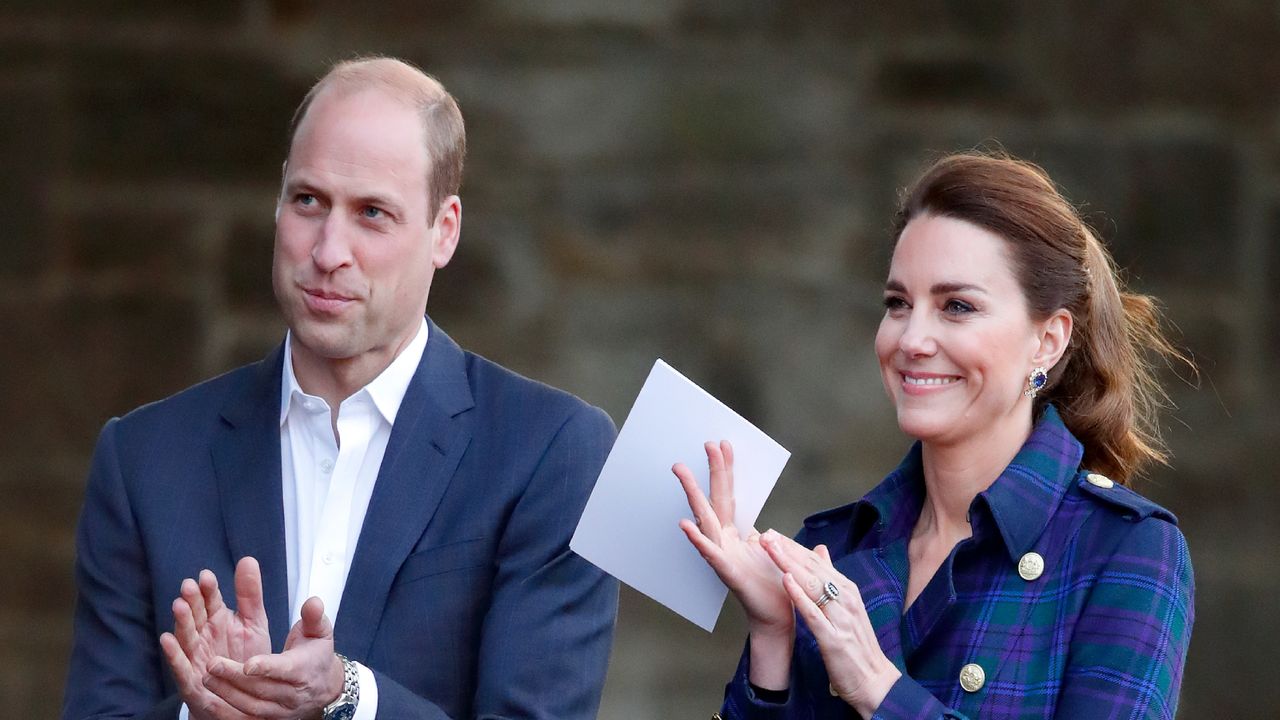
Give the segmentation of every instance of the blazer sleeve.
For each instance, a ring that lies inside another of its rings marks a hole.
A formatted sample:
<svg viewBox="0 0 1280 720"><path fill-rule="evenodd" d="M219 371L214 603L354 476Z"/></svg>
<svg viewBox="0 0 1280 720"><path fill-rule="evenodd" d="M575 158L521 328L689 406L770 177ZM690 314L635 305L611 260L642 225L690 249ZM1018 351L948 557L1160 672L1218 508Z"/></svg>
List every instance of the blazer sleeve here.
<svg viewBox="0 0 1280 720"><path fill-rule="evenodd" d="M165 696L163 660L154 630L156 626L145 554L117 452L118 419L112 419L102 429L94 452L84 502L77 530L75 575L77 588L73 643L62 713L63 720L81 720L91 718L176 718L180 704L175 694L158 704L154 700Z"/></svg>
<svg viewBox="0 0 1280 720"><path fill-rule="evenodd" d="M474 709L480 720L521 717L569 720L595 718L604 682L617 610L618 582L569 550L569 542L616 434L612 421L599 409L581 404L562 424L543 453L507 523L498 545L495 582L481 633ZM378 717L441 720L447 717L438 707L378 673Z"/></svg>
<svg viewBox="0 0 1280 720"><path fill-rule="evenodd" d="M1173 523L1157 518L1147 518L1135 524L1099 573L1096 583L1075 628L1056 717L1115 716L1172 719L1175 715L1194 616L1194 580L1186 539Z"/></svg>

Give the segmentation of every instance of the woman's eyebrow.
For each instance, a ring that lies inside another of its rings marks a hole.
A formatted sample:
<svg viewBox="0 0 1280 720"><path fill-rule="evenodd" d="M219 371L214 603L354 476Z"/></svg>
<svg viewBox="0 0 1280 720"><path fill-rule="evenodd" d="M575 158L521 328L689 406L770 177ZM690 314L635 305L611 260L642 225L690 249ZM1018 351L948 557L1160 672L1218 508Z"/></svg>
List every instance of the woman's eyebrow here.
<svg viewBox="0 0 1280 720"><path fill-rule="evenodd" d="M933 285L930 289L931 294L936 295L943 295L952 293L967 292L977 292L985 294L989 294L986 289L981 286L969 283L955 282L941 282ZM890 279L886 282L885 290L890 292L907 293L906 287L899 281L894 279Z"/></svg>

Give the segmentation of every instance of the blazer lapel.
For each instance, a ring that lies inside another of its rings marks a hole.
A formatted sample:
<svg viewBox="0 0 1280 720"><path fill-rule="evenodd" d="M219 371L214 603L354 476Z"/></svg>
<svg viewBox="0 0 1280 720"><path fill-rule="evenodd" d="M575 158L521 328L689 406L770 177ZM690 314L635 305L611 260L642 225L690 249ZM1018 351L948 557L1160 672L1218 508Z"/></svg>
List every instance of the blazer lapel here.
<svg viewBox="0 0 1280 720"><path fill-rule="evenodd" d="M428 318L429 334L424 356L407 390L392 431L357 544L335 626L335 641L339 651L360 662L366 660L395 575L431 520L471 438L463 414L474 406L462 350Z"/></svg>
<svg viewBox="0 0 1280 720"><path fill-rule="evenodd" d="M260 564L264 588L264 601L268 616L273 650L281 651L289 629L288 586L282 492L279 411L283 344L255 368L250 382L239 395L232 398L222 410L223 425L212 443L213 464L217 478L222 516L233 561L252 555ZM233 600L233 593L223 593Z"/></svg>

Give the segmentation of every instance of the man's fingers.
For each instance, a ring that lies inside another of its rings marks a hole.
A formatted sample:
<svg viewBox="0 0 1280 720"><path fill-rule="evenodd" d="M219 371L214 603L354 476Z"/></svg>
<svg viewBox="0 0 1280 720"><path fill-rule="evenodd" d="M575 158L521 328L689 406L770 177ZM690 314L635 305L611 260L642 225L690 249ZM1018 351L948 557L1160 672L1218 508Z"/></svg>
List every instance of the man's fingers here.
<svg viewBox="0 0 1280 720"><path fill-rule="evenodd" d="M711 505L706 498L689 468L682 463L678 463L672 467L672 471L679 480L687 498L688 503L696 518L698 527L710 540L718 545L720 541L720 523Z"/></svg>
<svg viewBox="0 0 1280 720"><path fill-rule="evenodd" d="M181 582L179 595L188 605L197 631L202 630L207 620L208 615L200 588L195 580L188 578Z"/></svg>
<svg viewBox="0 0 1280 720"><path fill-rule="evenodd" d="M332 635L332 625L325 613L323 601L317 596L313 596L306 601L301 609L300 618L302 636L310 638L324 638Z"/></svg>
<svg viewBox="0 0 1280 720"><path fill-rule="evenodd" d="M178 684L184 691L195 689L198 685L200 679L196 675L188 658L178 640L173 634L165 632L160 637L160 645Z"/></svg>
<svg viewBox="0 0 1280 720"><path fill-rule="evenodd" d="M263 597L263 586L260 568L255 558L247 556L238 561L235 572L235 589L237 601L237 612L247 626L267 627L267 619Z"/></svg>
<svg viewBox="0 0 1280 720"><path fill-rule="evenodd" d="M179 694L190 710L193 719L211 718L215 720L251 720L247 716L229 706L205 687L202 678L195 670L176 637L170 633L165 633L160 636L160 645L173 673L179 689Z"/></svg>
<svg viewBox="0 0 1280 720"><path fill-rule="evenodd" d="M236 711L254 718L289 718L295 715L300 703L299 690L293 684L245 675L241 664L225 658L220 658L210 666L209 674L203 679L203 687Z"/></svg>
<svg viewBox="0 0 1280 720"><path fill-rule="evenodd" d="M215 573L210 570L204 569L199 575L198 585L203 599L206 616L213 616L226 608Z"/></svg>
<svg viewBox="0 0 1280 720"><path fill-rule="evenodd" d="M202 641L195 626L191 608L184 598L179 597L172 602L172 611L175 622L174 635L183 653L188 657L195 658L202 647Z"/></svg>
<svg viewBox="0 0 1280 720"><path fill-rule="evenodd" d="M710 473L710 482L711 506L724 527L735 523L735 504L733 486L732 450L728 441L717 442L709 442L705 444Z"/></svg>

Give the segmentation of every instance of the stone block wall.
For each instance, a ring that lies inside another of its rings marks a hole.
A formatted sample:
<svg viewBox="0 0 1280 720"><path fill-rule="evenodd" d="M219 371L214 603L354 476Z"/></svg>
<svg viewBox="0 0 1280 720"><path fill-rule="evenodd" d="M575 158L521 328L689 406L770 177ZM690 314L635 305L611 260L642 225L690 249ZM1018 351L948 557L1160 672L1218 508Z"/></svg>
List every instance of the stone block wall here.
<svg viewBox="0 0 1280 720"><path fill-rule="evenodd" d="M807 512L853 499L879 479L905 447L883 397L872 352L894 194L933 154L995 144L1041 163L1090 214L1136 288L1159 295L1202 371L1197 385L1169 377L1179 411L1165 417L1175 463L1154 473L1144 489L1180 515L1196 561L1198 616L1183 696L1183 715L1270 716L1280 711L1269 646L1280 634L1272 607L1279 590L1276 455L1280 272L1280 8L1268 1L860 2L841 0L603 0L434 2L394 0L361 8L331 0L7 2L0 8L0 363L0 539L7 575L0 597L0 696L19 717L53 717L58 710L70 634L72 532L95 434L106 419L263 354L283 333L268 286L273 204L291 109L327 63L362 51L402 55L436 74L459 98L470 129L463 245L432 291L431 313L460 343L527 374L572 390L623 420L651 362L662 356L779 439L795 454L760 524L793 532ZM741 649L742 614L731 606L711 636L626 590L601 718L709 717Z"/></svg>

